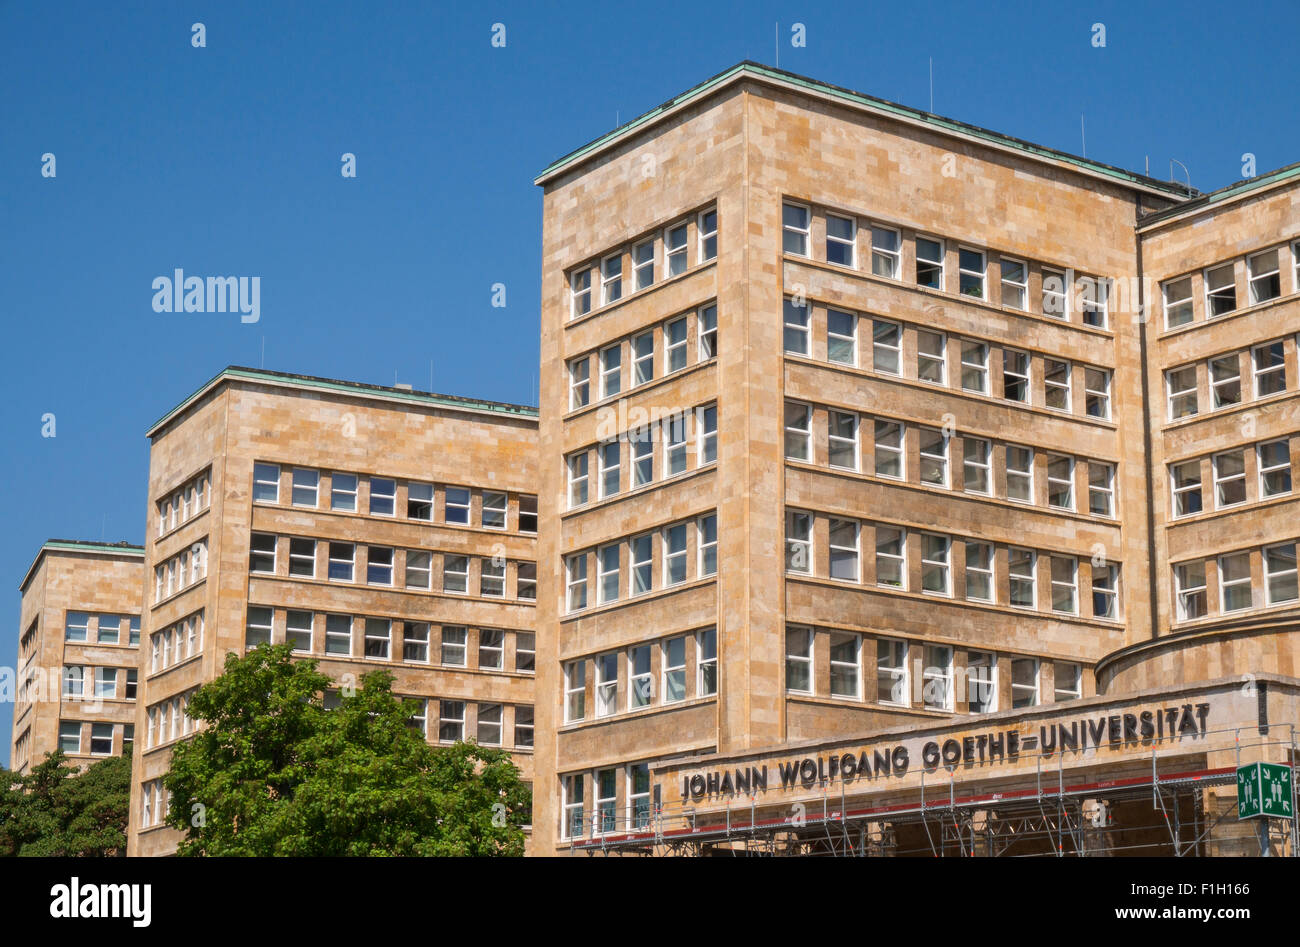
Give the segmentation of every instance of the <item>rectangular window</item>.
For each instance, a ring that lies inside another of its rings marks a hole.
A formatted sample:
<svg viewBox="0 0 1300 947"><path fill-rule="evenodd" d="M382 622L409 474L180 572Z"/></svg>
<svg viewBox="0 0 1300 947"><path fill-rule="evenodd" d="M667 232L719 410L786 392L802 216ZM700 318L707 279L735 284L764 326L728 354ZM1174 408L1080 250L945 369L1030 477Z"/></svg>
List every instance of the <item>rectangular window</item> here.
<svg viewBox="0 0 1300 947"><path fill-rule="evenodd" d="M592 307L591 284L592 271L589 267L575 272L571 276L571 318L577 318L590 312Z"/></svg>
<svg viewBox="0 0 1300 947"><path fill-rule="evenodd" d="M506 559L499 557L480 559L480 596L489 597L504 597L505 585Z"/></svg>
<svg viewBox="0 0 1300 947"><path fill-rule="evenodd" d="M1240 359L1237 352L1229 355L1211 359L1208 363L1209 382L1213 410L1239 404L1242 400L1242 394L1240 368Z"/></svg>
<svg viewBox="0 0 1300 947"><path fill-rule="evenodd" d="M1188 276L1166 282L1163 286L1163 295L1166 329L1172 329L1192 322L1194 317L1193 308L1192 278Z"/></svg>
<svg viewBox="0 0 1300 947"><path fill-rule="evenodd" d="M989 495L991 491L990 464L990 442L985 439L964 436L962 440L963 450L963 475L965 492Z"/></svg>
<svg viewBox="0 0 1300 947"><path fill-rule="evenodd" d="M465 733L465 701L440 700L439 741L446 743L463 742Z"/></svg>
<svg viewBox="0 0 1300 947"><path fill-rule="evenodd" d="M717 646L716 629L708 629L697 633L697 696L701 697L717 695Z"/></svg>
<svg viewBox="0 0 1300 947"><path fill-rule="evenodd" d="M426 551L408 550L406 554L406 569L405 582L407 588L427 589L431 588L432 554Z"/></svg>
<svg viewBox="0 0 1300 947"><path fill-rule="evenodd" d="M833 518L829 519L829 575L833 579L855 582L860 581L859 558L859 525L856 520Z"/></svg>
<svg viewBox="0 0 1300 947"><path fill-rule="evenodd" d="M1297 582L1297 570L1296 543L1290 542L1267 547L1263 551L1264 572L1267 604L1272 605L1295 601L1300 597Z"/></svg>
<svg viewBox="0 0 1300 947"><path fill-rule="evenodd" d="M344 615L332 615L326 615L325 655L351 656L352 651L352 617Z"/></svg>
<svg viewBox="0 0 1300 947"><path fill-rule="evenodd" d="M602 604L615 601L619 598L621 556L620 547L616 542L600 548L597 553L598 580L597 585L599 600Z"/></svg>
<svg viewBox="0 0 1300 947"><path fill-rule="evenodd" d="M355 551L355 547L353 543L330 542L328 550L328 578L331 580L353 582Z"/></svg>
<svg viewBox="0 0 1300 947"><path fill-rule="evenodd" d="M716 209L711 209L700 213L697 222L697 237L699 244L699 257L701 263L714 259L717 255L718 214Z"/></svg>
<svg viewBox="0 0 1300 947"><path fill-rule="evenodd" d="M280 469L278 465L265 463L254 463L253 498L255 502L278 503L278 494Z"/></svg>
<svg viewBox="0 0 1300 947"><path fill-rule="evenodd" d="M685 272L687 267L687 224L683 223L677 226L668 228L665 232L664 243L667 277L671 278Z"/></svg>
<svg viewBox="0 0 1300 947"><path fill-rule="evenodd" d="M590 367L588 358L584 357L570 362L568 367L569 375L569 404L570 410L578 409L590 403Z"/></svg>
<svg viewBox="0 0 1300 947"><path fill-rule="evenodd" d="M1080 281L1082 288L1080 303L1083 324L1096 328L1105 329L1108 324L1108 304L1110 285L1109 281L1094 277L1086 277Z"/></svg>
<svg viewBox="0 0 1300 947"><path fill-rule="evenodd" d="M652 330L635 337L632 342L633 368L633 385L637 386L645 384L654 379L655 338Z"/></svg>
<svg viewBox="0 0 1300 947"><path fill-rule="evenodd" d="M860 699L861 695L860 685L861 677L860 637L852 633L831 631L830 635L829 652L830 674L830 696Z"/></svg>
<svg viewBox="0 0 1300 947"><path fill-rule="evenodd" d="M444 498L445 502L444 519L446 523L453 524L468 525L470 521L470 491L464 488L454 487L446 487Z"/></svg>
<svg viewBox="0 0 1300 947"><path fill-rule="evenodd" d="M961 385L964 390L988 394L988 346L984 343L963 340L961 344Z"/></svg>
<svg viewBox="0 0 1300 947"><path fill-rule="evenodd" d="M1039 660L1032 658L1020 658L1012 660L1012 705L1013 709L1037 706L1039 702Z"/></svg>
<svg viewBox="0 0 1300 947"><path fill-rule="evenodd" d="M812 514L792 510L787 512L786 521L786 567L787 571L811 575L812 569L811 544L812 526Z"/></svg>
<svg viewBox="0 0 1300 947"><path fill-rule="evenodd" d="M830 362L852 366L856 364L856 340L857 318L854 314L829 308L827 312L827 357Z"/></svg>
<svg viewBox="0 0 1300 947"><path fill-rule="evenodd" d="M686 524L682 523L666 527L663 532L664 540L664 565L665 585L669 586L686 581L687 552L686 545Z"/></svg>
<svg viewBox="0 0 1300 947"><path fill-rule="evenodd" d="M651 815L650 784L648 763L629 765L627 786L628 792L628 809L629 825L632 830L644 830L649 826Z"/></svg>
<svg viewBox="0 0 1300 947"><path fill-rule="evenodd" d="M1008 445L1006 452L1007 499L1027 503L1034 503L1033 478L1033 459L1034 453L1032 448Z"/></svg>
<svg viewBox="0 0 1300 947"><path fill-rule="evenodd" d="M129 645L134 646L138 646L140 642L140 616L131 616L129 622Z"/></svg>
<svg viewBox="0 0 1300 947"><path fill-rule="evenodd" d="M1265 499L1290 493L1292 488L1289 440L1283 439L1258 445L1257 463L1260 485L1260 498Z"/></svg>
<svg viewBox="0 0 1300 947"><path fill-rule="evenodd" d="M1212 465L1217 509L1243 503L1246 499L1245 462L1243 449L1215 455L1212 460Z"/></svg>
<svg viewBox="0 0 1300 947"><path fill-rule="evenodd" d="M1051 598L1053 611L1071 614L1077 613L1077 561L1072 557L1050 556Z"/></svg>
<svg viewBox="0 0 1300 947"><path fill-rule="evenodd" d="M358 479L356 475L335 472L331 476L331 509L336 511L355 512L357 508Z"/></svg>
<svg viewBox="0 0 1300 947"><path fill-rule="evenodd" d="M1105 420L1110 419L1110 389L1111 373L1107 370L1088 367L1085 371L1085 407L1087 416Z"/></svg>
<svg viewBox="0 0 1300 947"><path fill-rule="evenodd" d="M811 420L812 410L809 405L796 402L785 402L785 455L787 459L812 462L811 436Z"/></svg>
<svg viewBox="0 0 1300 947"><path fill-rule="evenodd" d="M96 638L98 643L109 644L116 644L120 642L121 616L111 615L100 615L98 621L98 628Z"/></svg>
<svg viewBox="0 0 1300 947"><path fill-rule="evenodd" d="M915 242L916 246L916 277L918 285L938 290L943 290L944 251L942 242L924 237L917 237Z"/></svg>
<svg viewBox="0 0 1300 947"><path fill-rule="evenodd" d="M1028 287L1028 270L1024 262L1003 257L1000 262L1001 266L1001 305L1022 311L1027 309Z"/></svg>
<svg viewBox="0 0 1300 947"><path fill-rule="evenodd" d="M138 669L127 669L124 693L125 699L132 700L136 699L138 694Z"/></svg>
<svg viewBox="0 0 1300 947"><path fill-rule="evenodd" d="M907 642L890 639L877 639L877 698L878 702L906 706L910 703L909 696L907 658Z"/></svg>
<svg viewBox="0 0 1300 947"><path fill-rule="evenodd" d="M685 472L687 468L687 414L678 413L664 419L665 453L665 477L670 477Z"/></svg>
<svg viewBox="0 0 1300 947"><path fill-rule="evenodd" d="M617 827L617 807L616 803L617 781L617 770L611 768L596 771L594 775L595 799L596 834L612 833Z"/></svg>
<svg viewBox="0 0 1300 947"><path fill-rule="evenodd" d="M701 577L710 576L717 574L717 514L709 514L699 518L697 522L698 564L697 575Z"/></svg>
<svg viewBox="0 0 1300 947"><path fill-rule="evenodd" d="M1028 608L1036 608L1036 554L1031 550L1013 547L1009 551L1009 580L1010 604L1017 607Z"/></svg>
<svg viewBox="0 0 1300 947"><path fill-rule="evenodd" d="M828 414L828 456L830 466L851 470L857 470L858 447L857 443L858 425L857 415L853 413L830 410Z"/></svg>
<svg viewBox="0 0 1300 947"><path fill-rule="evenodd" d="M698 314L698 330L699 346L698 359L702 362L718 356L717 325L717 305L710 305L702 308Z"/></svg>
<svg viewBox="0 0 1300 947"><path fill-rule="evenodd" d="M536 495L520 495L519 500L519 531L523 533L537 533L537 499Z"/></svg>
<svg viewBox="0 0 1300 947"><path fill-rule="evenodd" d="M84 676L84 668L80 666L64 666L62 677L62 697L67 698L79 699L83 696L85 687Z"/></svg>
<svg viewBox="0 0 1300 947"><path fill-rule="evenodd" d="M1093 515L1108 517L1114 517L1114 465L1093 461L1088 463L1089 481L1089 512Z"/></svg>
<svg viewBox="0 0 1300 947"><path fill-rule="evenodd" d="M449 626L441 627L440 646L440 663L445 666L467 667L467 648L468 630L463 626Z"/></svg>
<svg viewBox="0 0 1300 947"><path fill-rule="evenodd" d="M515 632L515 671L522 673L535 673L535 634L531 632Z"/></svg>
<svg viewBox="0 0 1300 947"><path fill-rule="evenodd" d="M680 636L665 640L662 647L663 681L662 685L663 699L666 703L676 702L686 699L686 638Z"/></svg>
<svg viewBox="0 0 1300 947"><path fill-rule="evenodd" d="M245 647L250 650L262 644L271 644L273 610L265 607L249 606L247 611ZM166 648L163 662L164 666L168 663Z"/></svg>
<svg viewBox="0 0 1300 947"><path fill-rule="evenodd" d="M899 324L879 319L872 319L873 352L873 370L879 373L901 375L901 328Z"/></svg>
<svg viewBox="0 0 1300 947"><path fill-rule="evenodd" d="M1049 454L1047 460L1047 471L1048 505L1055 508L1069 510L1074 510L1074 462L1073 457Z"/></svg>
<svg viewBox="0 0 1300 947"><path fill-rule="evenodd" d="M94 696L100 698L115 699L117 695L117 669L100 667L95 669Z"/></svg>
<svg viewBox="0 0 1300 947"><path fill-rule="evenodd" d="M952 711L952 650L949 646L927 645L925 649L925 661L923 669L923 702L926 709Z"/></svg>
<svg viewBox="0 0 1300 947"><path fill-rule="evenodd" d="M633 247L632 258L634 289L639 290L646 288L654 283L655 275L655 240L651 238L640 243Z"/></svg>
<svg viewBox="0 0 1300 947"><path fill-rule="evenodd" d="M368 658L387 660L390 654L391 632L391 622L385 619L366 618L364 626L364 655Z"/></svg>
<svg viewBox="0 0 1300 947"><path fill-rule="evenodd" d="M997 710L996 692L995 661L993 653L972 651L967 653L968 709L971 714L991 713Z"/></svg>
<svg viewBox="0 0 1300 947"><path fill-rule="evenodd" d="M59 729L59 748L65 754L77 755L81 753L81 724L77 722L60 722Z"/></svg>
<svg viewBox="0 0 1300 947"><path fill-rule="evenodd" d="M1081 679L1081 665L1076 663L1056 662L1054 666L1054 701L1059 702L1078 699L1082 696Z"/></svg>
<svg viewBox="0 0 1300 947"><path fill-rule="evenodd" d="M289 576L314 578L316 541L311 539L301 538L289 538ZM274 544L271 548L272 567L269 571L274 571ZM254 534L255 541L258 534Z"/></svg>
<svg viewBox="0 0 1300 947"><path fill-rule="evenodd" d="M688 340L687 325L687 319L683 316L666 324L664 329L665 341L666 374L670 374L681 370L687 367L687 344Z"/></svg>
<svg viewBox="0 0 1300 947"><path fill-rule="evenodd" d="M1048 408L1067 412L1071 410L1071 368L1069 362L1045 357L1044 364L1045 403Z"/></svg>
<svg viewBox="0 0 1300 947"><path fill-rule="evenodd" d="M901 255L901 242L899 232L888 228L872 227L872 269L873 275L891 279L899 278Z"/></svg>
<svg viewBox="0 0 1300 947"><path fill-rule="evenodd" d="M655 442L650 433L650 427L646 426L629 433L629 439L632 455L632 462L633 488L653 482Z"/></svg>
<svg viewBox="0 0 1300 947"><path fill-rule="evenodd" d="M1003 378L1005 399L1026 404L1030 404L1029 369L1029 357L1027 353L1012 349L1003 349Z"/></svg>
<svg viewBox="0 0 1300 947"><path fill-rule="evenodd" d="M318 507L319 497L319 471L314 469L300 468L294 468L292 475L292 505L314 508Z"/></svg>
<svg viewBox="0 0 1300 947"><path fill-rule="evenodd" d="M826 259L828 263L849 267L855 267L856 220L827 214L826 219Z"/></svg>
<svg viewBox="0 0 1300 947"><path fill-rule="evenodd" d="M963 247L959 249L959 291L961 295L982 300L986 298L985 284L986 276L986 258L983 252Z"/></svg>
<svg viewBox="0 0 1300 947"><path fill-rule="evenodd" d="M1068 295L1067 290L1068 285L1067 272L1047 267L1042 267L1042 310L1044 315L1058 319L1068 321L1069 317Z"/></svg>
<svg viewBox="0 0 1300 947"><path fill-rule="evenodd" d="M567 459L569 506L573 508L586 504L588 500L588 470L589 458L587 450L583 450L572 455Z"/></svg>
<svg viewBox="0 0 1300 947"><path fill-rule="evenodd" d="M1230 263L1205 271L1204 276L1206 291L1206 309L1209 319L1230 312L1236 308L1236 298L1234 264Z"/></svg>
<svg viewBox="0 0 1300 947"><path fill-rule="evenodd" d="M566 664L565 669L564 681L565 695L565 718L566 722L581 720L585 718L585 661L579 660Z"/></svg>
<svg viewBox="0 0 1300 947"><path fill-rule="evenodd" d="M1279 264L1279 250L1275 248L1247 257L1251 304L1259 304L1281 296Z"/></svg>
<svg viewBox="0 0 1300 947"><path fill-rule="evenodd" d="M785 253L808 256L810 232L810 211L806 206L784 203L782 212L783 226L783 249Z"/></svg>
<svg viewBox="0 0 1300 947"><path fill-rule="evenodd" d="M806 302L799 303L787 297L783 303L783 311L784 327L783 331L784 349L786 353L808 356L810 352L809 334L810 316L810 308Z"/></svg>
<svg viewBox="0 0 1300 947"><path fill-rule="evenodd" d="M614 652L595 657L596 678L595 687L595 711L597 717L607 716L616 713L618 709L618 655Z"/></svg>
<svg viewBox="0 0 1300 947"><path fill-rule="evenodd" d="M367 549L367 584L376 585L393 585L393 571L394 549L372 546Z"/></svg>
<svg viewBox="0 0 1300 947"><path fill-rule="evenodd" d="M1093 616L1099 618L1118 619L1118 595L1119 565L1110 563L1092 565L1092 588Z"/></svg>
<svg viewBox="0 0 1300 947"><path fill-rule="evenodd" d="M568 611L572 612L587 608L587 557L585 553L579 553L568 558L566 562L566 582Z"/></svg>
<svg viewBox="0 0 1300 947"><path fill-rule="evenodd" d="M628 652L629 698L629 710L635 710L651 705L653 695L651 661L651 647L648 643L631 647Z"/></svg>
<svg viewBox="0 0 1300 947"><path fill-rule="evenodd" d="M951 595L949 562L950 542L949 537L933 534L921 533L922 587L923 592L947 596Z"/></svg>
<svg viewBox="0 0 1300 947"><path fill-rule="evenodd" d="M922 428L919 431L919 476L921 482L946 488L948 484L948 458L949 438L942 430Z"/></svg>
<svg viewBox="0 0 1300 947"><path fill-rule="evenodd" d="M288 610L286 618L286 640L295 652L310 652L313 647L313 615L310 611Z"/></svg>
<svg viewBox="0 0 1300 947"><path fill-rule="evenodd" d="M799 627L788 627L786 633L786 689L791 692L812 693L813 637L811 629Z"/></svg>
<svg viewBox="0 0 1300 947"><path fill-rule="evenodd" d="M1261 398L1284 391L1286 387L1286 382L1283 344L1280 340L1253 348L1252 355L1255 396Z"/></svg>
<svg viewBox="0 0 1300 947"><path fill-rule="evenodd" d="M1178 616L1180 620L1189 620L1203 617L1208 613L1206 574L1204 561L1198 561L1176 565L1174 569Z"/></svg>
<svg viewBox="0 0 1300 947"><path fill-rule="evenodd" d="M878 585L905 590L907 577L905 551L905 531L900 528L877 526L875 530L876 540L876 580Z"/></svg>
<svg viewBox="0 0 1300 947"><path fill-rule="evenodd" d="M1187 366L1183 368L1171 370L1166 373L1167 398L1169 419L1174 420L1198 414L1197 370L1195 366Z"/></svg>
<svg viewBox="0 0 1300 947"><path fill-rule="evenodd" d="M918 380L941 385L946 384L946 340L943 334L921 330L917 330L917 376Z"/></svg>
<svg viewBox="0 0 1300 947"><path fill-rule="evenodd" d="M370 491L370 515L394 516L396 503L396 481L392 479L369 477Z"/></svg>
<svg viewBox="0 0 1300 947"><path fill-rule="evenodd" d="M563 801L564 815L562 827L562 838L580 838L585 834L584 795L584 778L582 773L563 777Z"/></svg>
<svg viewBox="0 0 1300 947"><path fill-rule="evenodd" d="M478 744L486 746L500 746L502 742L502 728L503 706L499 704L487 704L479 703L477 710L477 720L476 739Z"/></svg>
<svg viewBox="0 0 1300 947"><path fill-rule="evenodd" d="M717 459L717 405L710 405L696 410L697 457L699 466L715 463Z"/></svg>
<svg viewBox="0 0 1300 947"><path fill-rule="evenodd" d="M1227 612L1251 608L1253 603L1250 569L1250 554L1245 552L1220 556L1218 560L1220 585L1220 600L1223 612Z"/></svg>
<svg viewBox="0 0 1300 947"><path fill-rule="evenodd" d="M622 256L621 252L605 258L601 265L601 305L608 305L620 299L622 294Z"/></svg>
<svg viewBox="0 0 1300 947"><path fill-rule="evenodd" d="M517 563L517 599L535 601L537 592L536 564L531 562L522 562Z"/></svg>
<svg viewBox="0 0 1300 947"><path fill-rule="evenodd" d="M1203 507L1202 496L1201 464L1199 460L1194 460L1170 466L1173 500L1173 509L1175 517L1192 515L1201 512Z"/></svg>
<svg viewBox="0 0 1300 947"><path fill-rule="evenodd" d="M504 665L504 651L505 631L498 629L480 628L478 636L478 668L483 669L502 669Z"/></svg>
<svg viewBox="0 0 1300 947"><path fill-rule="evenodd" d="M640 595L652 590L652 568L653 540L652 533L632 538L630 551L631 595Z"/></svg>
<svg viewBox="0 0 1300 947"><path fill-rule="evenodd" d="M987 542L968 540L965 543L966 569L966 598L974 600L990 602L994 600L993 567L993 546Z"/></svg>
<svg viewBox="0 0 1300 947"><path fill-rule="evenodd" d="M481 518L483 527L487 529L506 529L507 505L508 498L506 493L495 491L483 491Z"/></svg>
<svg viewBox="0 0 1300 947"><path fill-rule="evenodd" d="M443 555L443 591L450 593L468 593L469 556Z"/></svg>

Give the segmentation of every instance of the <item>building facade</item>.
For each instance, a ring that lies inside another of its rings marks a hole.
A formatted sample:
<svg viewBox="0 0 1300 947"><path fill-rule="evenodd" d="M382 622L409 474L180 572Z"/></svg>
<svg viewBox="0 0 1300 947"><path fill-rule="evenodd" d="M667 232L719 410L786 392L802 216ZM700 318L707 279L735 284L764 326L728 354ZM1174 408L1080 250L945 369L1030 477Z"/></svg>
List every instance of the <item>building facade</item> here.
<svg viewBox="0 0 1300 947"><path fill-rule="evenodd" d="M14 773L27 773L50 753L61 749L70 761L84 767L101 758L133 752L141 614L139 591L143 573L144 548L128 544L51 540L44 544L21 582L20 629L10 767Z"/></svg>
<svg viewBox="0 0 1300 947"><path fill-rule="evenodd" d="M220 674L227 653L242 654L263 642L293 642L296 652L313 657L341 687L380 667L394 674L394 693L421 701L420 724L431 743L469 739L510 751L527 781L532 775L536 575L536 414L531 408L233 367L224 371L151 428L141 680L129 840L130 854L155 855L173 851L179 835L163 824L168 800L162 786L172 745L193 729L185 708L192 690Z"/></svg>
<svg viewBox="0 0 1300 947"><path fill-rule="evenodd" d="M1294 523L1271 508L1292 503L1286 405L1295 388L1297 176L1289 171L1199 199L1185 189L747 62L551 165L536 180L544 189L540 505L539 693L535 841L540 851L606 848L619 836L641 852L672 811L692 825L701 810L734 806L737 790L693 794L676 780L693 760L722 761L861 734L938 730L971 713L1032 717L1042 705L1110 698L1163 684L1198 685L1231 674L1294 674ZM1208 360L1235 352L1243 395L1211 418L1175 402L1190 363L1204 404ZM1171 520L1171 467L1199 457L1207 492L1222 451L1224 501ZM1222 568L1235 614L1227 623L1195 566L1209 564L1210 583Z"/></svg>

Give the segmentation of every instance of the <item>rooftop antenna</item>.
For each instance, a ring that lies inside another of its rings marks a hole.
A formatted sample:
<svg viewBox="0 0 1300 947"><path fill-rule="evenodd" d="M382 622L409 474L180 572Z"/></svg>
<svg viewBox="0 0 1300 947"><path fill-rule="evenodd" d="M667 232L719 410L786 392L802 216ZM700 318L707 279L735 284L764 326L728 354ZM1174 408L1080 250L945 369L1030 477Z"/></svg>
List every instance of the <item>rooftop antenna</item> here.
<svg viewBox="0 0 1300 947"><path fill-rule="evenodd" d="M1186 177L1186 186L1189 191L1191 190L1190 179L1190 173L1185 164L1180 161L1170 158L1170 179L1172 183L1175 179L1174 174L1173 165L1176 164L1184 170Z"/></svg>
<svg viewBox="0 0 1300 947"><path fill-rule="evenodd" d="M1084 113L1081 112L1081 130L1082 152L1081 156L1086 158L1086 132L1084 118Z"/></svg>
<svg viewBox="0 0 1300 947"><path fill-rule="evenodd" d="M1149 158L1148 154L1145 158L1145 176L1149 177L1150 175Z"/></svg>
<svg viewBox="0 0 1300 947"><path fill-rule="evenodd" d="M930 92L930 113L934 114L934 94L933 71L933 58L932 55L929 59L929 70Z"/></svg>
<svg viewBox="0 0 1300 947"><path fill-rule="evenodd" d="M779 21L774 24L774 37L775 59L775 67L779 69L779 49L780 45L779 38Z"/></svg>

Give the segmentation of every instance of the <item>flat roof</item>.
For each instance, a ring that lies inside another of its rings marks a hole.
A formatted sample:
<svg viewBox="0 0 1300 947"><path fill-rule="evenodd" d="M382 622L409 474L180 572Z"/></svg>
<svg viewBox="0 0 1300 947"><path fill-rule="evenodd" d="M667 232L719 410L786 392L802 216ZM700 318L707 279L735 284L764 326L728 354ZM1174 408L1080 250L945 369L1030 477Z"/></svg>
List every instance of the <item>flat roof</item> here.
<svg viewBox="0 0 1300 947"><path fill-rule="evenodd" d="M874 113L924 125L947 134L1018 152L1054 165L1069 165L1084 173L1107 178L1134 188L1181 200L1200 193L1186 185L1164 181L962 122L747 60L714 76L551 163L534 180L534 184L542 185L561 172L597 154L705 95L749 77L789 89L801 90L847 103Z"/></svg>
<svg viewBox="0 0 1300 947"><path fill-rule="evenodd" d="M1215 205L1245 197L1254 191L1274 185L1279 185L1291 180L1300 179L1300 161L1232 184L1211 192L1205 193L1169 208L1150 213L1139 220L1138 230L1185 215L1191 215Z"/></svg>
<svg viewBox="0 0 1300 947"><path fill-rule="evenodd" d="M48 552L70 552L111 556L123 556L143 559L145 547L124 541L115 543L60 539L49 539L41 547L22 580L19 587L20 592L26 587L44 555Z"/></svg>
<svg viewBox="0 0 1300 947"><path fill-rule="evenodd" d="M223 382L236 381L248 381L306 390L331 392L373 398L377 400L402 402L440 407L463 411L515 417L534 420L538 417L537 409L525 405L480 400L403 388L369 384L358 382L229 365L149 427L146 436L152 437L175 417Z"/></svg>

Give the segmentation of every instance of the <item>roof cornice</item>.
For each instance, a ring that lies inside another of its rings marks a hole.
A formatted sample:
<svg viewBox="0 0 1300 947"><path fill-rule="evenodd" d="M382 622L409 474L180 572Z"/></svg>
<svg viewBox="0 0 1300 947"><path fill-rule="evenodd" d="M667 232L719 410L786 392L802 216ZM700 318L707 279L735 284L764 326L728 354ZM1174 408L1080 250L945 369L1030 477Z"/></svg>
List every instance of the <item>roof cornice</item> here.
<svg viewBox="0 0 1300 947"><path fill-rule="evenodd" d="M144 559L144 547L128 543L113 543L57 539L50 539L41 546L20 584L19 591L24 591L46 553L63 552L96 555L100 555L111 558L121 558Z"/></svg>

